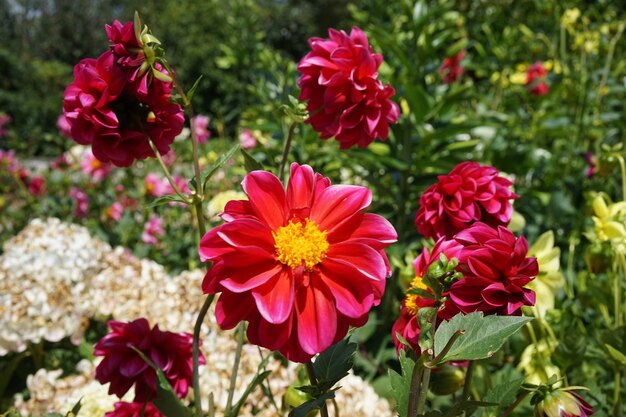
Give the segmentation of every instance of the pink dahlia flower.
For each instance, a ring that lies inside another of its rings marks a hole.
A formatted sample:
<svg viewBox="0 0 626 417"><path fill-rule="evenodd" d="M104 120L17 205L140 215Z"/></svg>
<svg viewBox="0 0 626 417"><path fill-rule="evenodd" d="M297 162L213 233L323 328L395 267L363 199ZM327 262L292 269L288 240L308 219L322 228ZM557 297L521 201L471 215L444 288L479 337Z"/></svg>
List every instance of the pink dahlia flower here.
<svg viewBox="0 0 626 417"><path fill-rule="evenodd" d="M21 167L19 162L15 156L15 152L12 150L3 151L5 150L0 149L0 172L4 171L12 175L16 174L20 169Z"/></svg>
<svg viewBox="0 0 626 417"><path fill-rule="evenodd" d="M148 402L155 397L156 372L149 366L133 348L140 350L162 371L178 396L182 398L186 396L192 380L192 335L187 333L176 333L160 330L156 324L151 330L148 322L144 317L128 323L109 321L108 325L111 331L94 345L94 355L104 357L95 370L95 377L102 384L110 383L108 394L114 394L121 398L134 384L135 402ZM200 363L205 363L204 357L200 355Z"/></svg>
<svg viewBox="0 0 626 417"><path fill-rule="evenodd" d="M144 181L146 192L149 195L155 197L161 197L170 193L171 189L169 183L166 178L163 178L154 173L148 173L145 178Z"/></svg>
<svg viewBox="0 0 626 417"><path fill-rule="evenodd" d="M175 137L182 129L184 122L183 112L180 106L169 101L172 85L156 79L152 80L148 90L144 91L132 87L123 69L116 64L113 52L107 51L97 59L83 59L74 68L74 80L66 89L64 95L64 114L71 127L72 138L78 143L92 146L94 157L103 162L111 162L118 166L129 166L136 159L143 159L154 156L145 134L150 137L161 154L167 153Z"/></svg>
<svg viewBox="0 0 626 417"><path fill-rule="evenodd" d="M251 149L256 147L257 145L257 141L255 137L250 129L244 128L241 132L239 136L239 138L240 146L244 149Z"/></svg>
<svg viewBox="0 0 626 417"><path fill-rule="evenodd" d="M208 128L210 120L209 116L202 115L198 115L193 118L193 124L196 136L198 143L202 144L206 143L209 138L210 138L211 134Z"/></svg>
<svg viewBox="0 0 626 417"><path fill-rule="evenodd" d="M76 187L72 187L70 190L70 197L74 200L75 206L73 216L77 218L83 218L88 215L89 207L89 198L87 194L82 190Z"/></svg>
<svg viewBox="0 0 626 417"><path fill-rule="evenodd" d="M30 179L28 183L28 189L30 194L34 196L41 196L45 193L46 189L45 178L41 177L42 176L38 176Z"/></svg>
<svg viewBox="0 0 626 417"><path fill-rule="evenodd" d="M333 137L340 142L341 149L346 149L354 145L364 148L378 137L385 141L389 131L389 123L396 123L400 114L398 105L389 99L396 93L390 85L384 86L378 79L378 69L382 62L382 55L373 53L365 33L357 27L353 27L349 36L343 31L328 29L329 39L315 38L308 39L311 50L298 64L298 71L302 74L297 83L301 89L300 100L306 100L309 117L306 121L325 139Z"/></svg>
<svg viewBox="0 0 626 417"><path fill-rule="evenodd" d="M481 311L486 314L515 315L521 313L521 306L532 306L535 302L535 292L525 286L538 275L538 264L536 258L527 258L528 244L523 236L516 238L512 232L502 225L494 228L479 222L458 233L454 239L463 246L458 257L459 263L458 269L465 277L452 285L449 292L450 302L461 311L465 313Z"/></svg>
<svg viewBox="0 0 626 417"><path fill-rule="evenodd" d="M418 346L420 329L417 318L417 314L420 308L433 306L434 300L407 293L402 303L401 314L392 327L392 339L398 352L405 347L397 338L397 334L400 334L418 354L422 351ZM427 273L430 266L439 260L441 253L445 255L447 259L458 258L462 247L458 242L441 238L436 243L431 250L425 248L419 256L414 260L415 277L410 284L410 288L416 288L427 289L422 280ZM441 319L449 319L459 311L452 305L448 302L443 309L439 311L438 316Z"/></svg>
<svg viewBox="0 0 626 417"><path fill-rule="evenodd" d="M208 293L222 293L216 305L216 318L222 328L231 329L244 319L249 322L247 334L250 342L280 352L292 361L305 362L345 336L350 326L362 326L367 321L369 309L380 303L391 268L383 249L397 240L397 235L390 223L379 215L361 212L371 204L371 193L365 186L331 185L328 179L313 171L311 167L293 163L286 191L278 178L269 172L255 171L245 177L242 184L248 200L229 201L221 216L225 223L209 231L201 240L199 250L201 260L214 262L203 281L203 292Z"/></svg>
<svg viewBox="0 0 626 417"><path fill-rule="evenodd" d="M159 411L154 404L150 402L146 403L140 402L135 402L131 403L125 402L117 402L114 406L114 410L106 413L103 417L164 417Z"/></svg>
<svg viewBox="0 0 626 417"><path fill-rule="evenodd" d="M108 163L102 162L96 158L90 149L83 154L83 158L80 162L80 167L82 172L86 175L90 177L96 183L101 181L105 178L113 171L114 167L112 164Z"/></svg>
<svg viewBox="0 0 626 417"><path fill-rule="evenodd" d="M451 84L456 82L463 73L465 69L461 66L461 62L465 55L465 51L461 51L452 57L445 58L442 64L439 69L440 74L443 76L443 80L445 84Z"/></svg>
<svg viewBox="0 0 626 417"><path fill-rule="evenodd" d="M538 96L543 96L549 92L549 87L545 81L548 74L548 72L540 61L536 61L534 64L530 65L526 72L527 76L526 87L533 95Z"/></svg>
<svg viewBox="0 0 626 417"><path fill-rule="evenodd" d="M474 162L467 161L459 164L448 174L439 176L439 181L427 188L420 198L419 203L420 207L416 215L415 224L419 233L426 237L438 239L443 236L450 240L457 232L465 229L475 222L480 221L494 227L500 225L507 225L510 221L513 210L510 200L518 198L510 189L512 182L505 178L498 175L498 169L488 166L482 166Z"/></svg>
<svg viewBox="0 0 626 417"><path fill-rule="evenodd" d="M144 226L144 229L142 233L142 240L145 244L150 245L156 245L160 240L164 236L165 232L163 225L163 221L160 217L156 216L151 216Z"/></svg>
<svg viewBox="0 0 626 417"><path fill-rule="evenodd" d="M113 204L106 209L106 213L107 217L115 221L119 221L121 218L124 212L125 208L123 204L119 202L114 202Z"/></svg>

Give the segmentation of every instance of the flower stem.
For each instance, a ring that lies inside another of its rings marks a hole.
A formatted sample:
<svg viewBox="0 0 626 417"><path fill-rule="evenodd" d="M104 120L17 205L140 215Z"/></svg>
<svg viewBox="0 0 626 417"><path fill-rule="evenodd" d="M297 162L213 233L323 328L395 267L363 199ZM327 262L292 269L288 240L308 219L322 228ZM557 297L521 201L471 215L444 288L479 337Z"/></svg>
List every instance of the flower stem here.
<svg viewBox="0 0 626 417"><path fill-rule="evenodd" d="M463 389L462 398L462 400L465 400L469 398L472 379L476 364L476 361L472 360L473 361L469 361L469 364L467 369L465 381Z"/></svg>
<svg viewBox="0 0 626 417"><path fill-rule="evenodd" d="M531 391L523 390L519 393L514 402L507 407L500 416L501 417L508 417L515 408L527 397L530 392Z"/></svg>
<svg viewBox="0 0 626 417"><path fill-rule="evenodd" d="M289 128L287 139L286 139L283 151L282 158L279 170L278 178L282 180L283 178L285 168L289 152L292 144L294 131L295 133L296 122L293 122Z"/></svg>
<svg viewBox="0 0 626 417"><path fill-rule="evenodd" d="M235 357L232 368L229 388L228 393L227 402L224 414L226 416L228 416L231 410L234 393L237 377L238 370L240 362L243 343L244 329L244 325L241 321L237 328L237 345L235 353Z"/></svg>
<svg viewBox="0 0 626 417"><path fill-rule="evenodd" d="M309 379L312 386L314 386L317 384L317 380L312 362L308 361L305 365L306 365L306 368ZM320 410L320 413L321 417L329 417L327 407L325 402Z"/></svg>
<svg viewBox="0 0 626 417"><path fill-rule="evenodd" d="M421 394L421 389L420 385L424 368L419 361L415 365L413 369L409 391L408 405L407 410L407 417L415 417L418 415L417 406L419 400L418 398Z"/></svg>
<svg viewBox="0 0 626 417"><path fill-rule="evenodd" d="M439 361L444 358L451 348L456 340L466 332L463 330L457 330L451 337L448 342L439 354L431 360L425 363L426 367L431 369L437 367Z"/></svg>
<svg viewBox="0 0 626 417"><path fill-rule="evenodd" d="M188 205L192 202L187 195L184 194L179 188L174 181L172 176L169 170L165 164L162 158L160 153L153 142L150 137L146 133L146 137L150 146L156 157L166 177L172 188L179 197Z"/></svg>
<svg viewBox="0 0 626 417"><path fill-rule="evenodd" d="M201 327L205 317L215 297L215 294L209 294L205 300L198 315L194 328L192 349L193 371L194 400L196 409L196 413L198 417L203 417L201 402L200 388L199 381L199 342ZM214 416L214 407L212 399L212 395L209 398L209 416Z"/></svg>

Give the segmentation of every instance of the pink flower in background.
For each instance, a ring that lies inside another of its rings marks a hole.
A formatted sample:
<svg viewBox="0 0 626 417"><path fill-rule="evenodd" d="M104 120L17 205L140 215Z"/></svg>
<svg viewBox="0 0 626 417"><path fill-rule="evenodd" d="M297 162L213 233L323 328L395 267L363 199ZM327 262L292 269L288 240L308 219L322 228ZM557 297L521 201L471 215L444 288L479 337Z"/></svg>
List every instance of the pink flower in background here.
<svg viewBox="0 0 626 417"><path fill-rule="evenodd" d="M73 216L77 218L83 218L87 216L89 209L89 198L87 194L82 190L76 187L72 187L70 190L70 197L74 200L75 206Z"/></svg>
<svg viewBox="0 0 626 417"><path fill-rule="evenodd" d="M315 38L308 39L311 50L298 64L298 70L301 74L298 83L301 89L300 99L306 101L309 117L306 121L325 139L333 137L340 142L341 149L346 149L354 145L364 148L377 138L386 140L389 130L389 123L396 123L400 114L399 107L389 99L396 93L390 85L383 85L378 79L378 69L382 62L382 55L373 53L365 33L357 27L353 27L349 36L343 31L328 29L329 39Z"/></svg>
<svg viewBox="0 0 626 417"><path fill-rule="evenodd" d="M486 314L513 315L520 314L522 306L532 306L535 302L535 292L525 286L538 275L538 264L536 258L527 258L528 244L523 236L516 238L512 232L502 225L495 228L479 222L460 232L453 239L463 246L458 257L459 263L459 270L465 277L451 285L449 296L452 304L465 314L480 310Z"/></svg>
<svg viewBox="0 0 626 417"><path fill-rule="evenodd" d="M45 182L45 178L41 177L42 176L38 176L30 179L28 183L28 189L31 195L36 196L40 196L44 194L46 190Z"/></svg>
<svg viewBox="0 0 626 417"><path fill-rule="evenodd" d="M598 165L598 157L594 156L592 152L589 151L585 153L584 159L588 166L586 170L585 174L587 178L591 178L597 173Z"/></svg>
<svg viewBox="0 0 626 417"><path fill-rule="evenodd" d="M106 413L103 417L164 417L159 411L153 403L149 402L144 404L143 402L135 402L131 403L125 402L117 402L114 406L114 410Z"/></svg>
<svg viewBox="0 0 626 417"><path fill-rule="evenodd" d="M6 136L7 132L5 129L5 125L10 123L12 120L11 116L8 115L3 113L0 113L0 138Z"/></svg>
<svg viewBox="0 0 626 417"><path fill-rule="evenodd" d="M145 134L150 137L161 154L167 153L173 140L182 130L184 122L183 112L180 106L169 101L172 85L154 78L146 91L135 88L128 82L127 75L120 66L116 64L115 57L111 51L107 51L97 59L83 59L74 68L74 80L66 89L64 95L64 114L71 127L72 138L77 142L84 145L91 145L95 157L102 162L111 162L118 166L129 166L136 159L143 159L154 156Z"/></svg>
<svg viewBox="0 0 626 417"><path fill-rule="evenodd" d="M198 143L202 144L206 143L209 138L210 138L211 134L208 128L210 120L209 116L202 115L198 115L193 118L193 124L196 136Z"/></svg>
<svg viewBox="0 0 626 417"><path fill-rule="evenodd" d="M482 166L475 162L467 161L459 164L447 175L438 176L438 182L426 189L418 201L420 206L415 219L415 224L419 233L428 238L438 239L443 236L450 240L457 232L465 229L475 222L480 221L486 223L491 226L506 225L510 222L513 210L510 200L518 198L510 189L512 182L501 176L496 168L488 166Z"/></svg>
<svg viewBox="0 0 626 417"><path fill-rule="evenodd" d="M170 193L171 187L168 182L166 178L162 178L154 173L148 173L145 178L144 181L146 192L149 195L155 197L161 197Z"/></svg>
<svg viewBox="0 0 626 417"><path fill-rule="evenodd" d="M113 171L114 167L112 164L102 162L96 158L91 151L92 150L88 150L83 153L82 159L79 164L82 172L91 178L93 182L100 182L105 178Z"/></svg>
<svg viewBox="0 0 626 417"><path fill-rule="evenodd" d="M123 214L125 208L123 204L119 202L114 202L111 206L106 209L106 213L107 217L115 221L119 221L121 218Z"/></svg>
<svg viewBox="0 0 626 417"><path fill-rule="evenodd" d="M247 333L250 342L280 352L292 361L305 362L345 336L350 326L362 326L367 321L369 309L380 303L390 268L384 248L396 241L397 235L390 223L380 215L361 212L371 204L371 192L365 186L331 185L329 179L313 171L311 167L294 163L286 190L278 178L269 172L253 171L244 178L242 185L249 200L230 200L221 216L225 223L212 229L202 238L199 249L201 260L214 262L204 279L202 287L205 293L221 293L216 306L216 320L223 329L231 329L244 320L249 322Z"/></svg>
<svg viewBox="0 0 626 417"><path fill-rule="evenodd" d="M192 380L192 335L187 333L176 333L160 330L156 324L151 330L148 322L144 317L128 323L109 321L108 325L111 331L94 345L94 355L104 357L96 369L95 376L98 381L103 384L110 383L108 394L114 394L121 398L134 386L134 402L142 402L149 401L155 397L156 372L149 366L133 348L138 349L158 367L162 370L173 389L180 398L185 397ZM201 365L206 362L201 354L200 359Z"/></svg>
<svg viewBox="0 0 626 417"><path fill-rule="evenodd" d="M252 132L252 131L246 128L243 128L239 136L239 138L240 146L244 149L251 149L256 147L257 145L257 141Z"/></svg>
<svg viewBox="0 0 626 417"><path fill-rule="evenodd" d="M156 245L164 235L165 231L163 227L163 221L160 217L152 215L149 219L145 224L142 234L142 240L145 244L150 245Z"/></svg>
<svg viewBox="0 0 626 417"><path fill-rule="evenodd" d="M60 154L51 164L51 168L55 170L63 170L68 168L72 165L66 154Z"/></svg>
<svg viewBox="0 0 626 417"><path fill-rule="evenodd" d="M56 126L60 134L68 138L72 138L71 131L71 127L64 114L60 114L57 119Z"/></svg>
<svg viewBox="0 0 626 417"><path fill-rule="evenodd" d="M173 165L176 160L176 155L175 153L171 148L170 151L165 154L161 155L162 159L164 163L167 167L171 167Z"/></svg>
<svg viewBox="0 0 626 417"><path fill-rule="evenodd" d="M465 69L461 66L461 62L465 55L465 51L461 51L452 57L445 58L442 64L439 69L439 73L443 76L443 80L445 84L451 84L456 82L463 73Z"/></svg>
<svg viewBox="0 0 626 417"><path fill-rule="evenodd" d="M527 76L526 86L529 91L536 96L543 96L549 92L549 87L545 81L546 77L547 79L548 72L540 61L536 61L534 64L530 65L526 72Z"/></svg>
<svg viewBox="0 0 626 417"><path fill-rule="evenodd" d="M5 171L12 175L18 172L20 165L17 159L13 150L3 151L5 150L0 149L0 172Z"/></svg>

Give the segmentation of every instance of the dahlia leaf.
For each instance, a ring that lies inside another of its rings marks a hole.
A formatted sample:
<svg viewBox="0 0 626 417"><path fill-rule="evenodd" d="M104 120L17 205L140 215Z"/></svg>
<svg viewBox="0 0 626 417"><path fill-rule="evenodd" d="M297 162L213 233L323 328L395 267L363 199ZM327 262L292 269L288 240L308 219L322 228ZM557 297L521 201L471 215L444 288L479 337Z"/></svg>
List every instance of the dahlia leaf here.
<svg viewBox="0 0 626 417"><path fill-rule="evenodd" d="M189 103L191 103L194 95L203 77L202 73L196 80L192 86L188 91L186 95L187 101Z"/></svg>
<svg viewBox="0 0 626 417"><path fill-rule="evenodd" d="M245 169L249 172L257 170L264 170L264 169L263 165L242 148L241 150L240 150L244 158L244 165Z"/></svg>
<svg viewBox="0 0 626 417"><path fill-rule="evenodd" d="M396 404L396 411L400 417L406 417L408 413L408 401L412 376L415 365L415 361L407 356L405 350L401 350L400 353L399 359L401 367L401 374L391 369L389 371L389 378L391 387Z"/></svg>
<svg viewBox="0 0 626 417"><path fill-rule="evenodd" d="M306 402L295 408L289 412L288 417L307 417L308 413L314 410L318 410L322 408L327 400L334 399L336 390L332 390L325 393L319 397L312 400Z"/></svg>
<svg viewBox="0 0 626 417"><path fill-rule="evenodd" d="M187 204L187 202L183 201L178 195L174 194L170 195L168 195L157 198L146 208L152 208L165 204L172 202L181 202Z"/></svg>
<svg viewBox="0 0 626 417"><path fill-rule="evenodd" d="M318 381L317 386L324 392L333 387L338 382L347 375L354 363L354 355L356 351L357 345L351 342L346 338L331 346L319 355L313 365L316 377Z"/></svg>
<svg viewBox="0 0 626 417"><path fill-rule="evenodd" d="M503 380L488 391L485 397L485 401L492 402L498 404L499 409L498 416L501 410L511 404L515 399L524 381L524 376L518 373L513 373L514 371L507 374Z"/></svg>
<svg viewBox="0 0 626 417"><path fill-rule="evenodd" d="M81 397L78 401L67 414L67 417L72 417L77 416L82 406L82 404L81 403L83 398Z"/></svg>
<svg viewBox="0 0 626 417"><path fill-rule="evenodd" d="M201 179L203 186L203 190L206 189L206 185L210 178L214 175L216 171L228 161L239 148L240 144L235 144L228 150L218 158L216 162L207 168L201 175Z"/></svg>
<svg viewBox="0 0 626 417"><path fill-rule="evenodd" d="M506 339L518 331L526 323L533 318L514 316L498 316L492 315L484 317L482 312L474 312L466 315L459 313L449 321L442 322L436 332L434 344L436 357L444 348L457 331L462 331L463 335L457 338L439 363L454 360L476 360L491 357L496 351L500 349Z"/></svg>
<svg viewBox="0 0 626 417"><path fill-rule="evenodd" d="M423 307L418 310L418 322L420 330L419 339L419 345L423 352L424 351L433 347L433 342L430 330L432 326L432 319L436 316L437 312L437 308L429 307Z"/></svg>

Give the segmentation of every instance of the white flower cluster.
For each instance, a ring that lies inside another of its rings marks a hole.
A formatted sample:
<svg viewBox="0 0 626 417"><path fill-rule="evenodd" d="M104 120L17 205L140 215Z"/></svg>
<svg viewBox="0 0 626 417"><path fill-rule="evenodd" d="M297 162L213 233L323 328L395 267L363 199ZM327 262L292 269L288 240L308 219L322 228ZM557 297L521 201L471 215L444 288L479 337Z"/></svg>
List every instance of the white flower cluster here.
<svg viewBox="0 0 626 417"><path fill-rule="evenodd" d="M143 316L162 330L191 333L199 310L205 298L201 290L203 271L184 272L175 277L169 277L163 267L149 260L138 260L122 248L112 248L89 235L86 229L52 220L45 221L35 220L19 235L6 244L4 255L0 256L1 291L0 330L3 334L0 343L7 350L23 350L26 345L43 339L54 340L73 335L82 335L84 325L76 326L88 319L130 321ZM81 363L80 374L61 378L61 371L40 370L27 381L31 396L27 402L17 395L15 405L23 415L40 415L46 412L68 410L83 396L81 417L99 417L111 410L117 399L106 394L107 388L93 379L94 364ZM201 367L201 393L205 411L209 392L213 393L218 414L222 413L226 405L228 388L236 347L235 333L220 331L213 312L207 314L202 331L202 350L207 364ZM384 417L393 415L387 401L381 400L361 378L351 375L341 381L343 387L337 394L338 407L356 417ZM235 402L254 376L262 360L261 355L266 356L271 352L251 345L244 345L235 394ZM265 368L273 372L266 382L270 387L279 408L288 385L294 384L295 365L285 366L272 358ZM239 414L246 417L276 415L276 411L261 390L256 388ZM43 302L33 307L29 293L35 291ZM64 320L66 316L75 319L74 326ZM7 329L13 329L9 337L4 335ZM51 329L55 329L54 338L50 338ZM124 400L132 400L132 392ZM59 283L64 283L63 293Z"/></svg>

